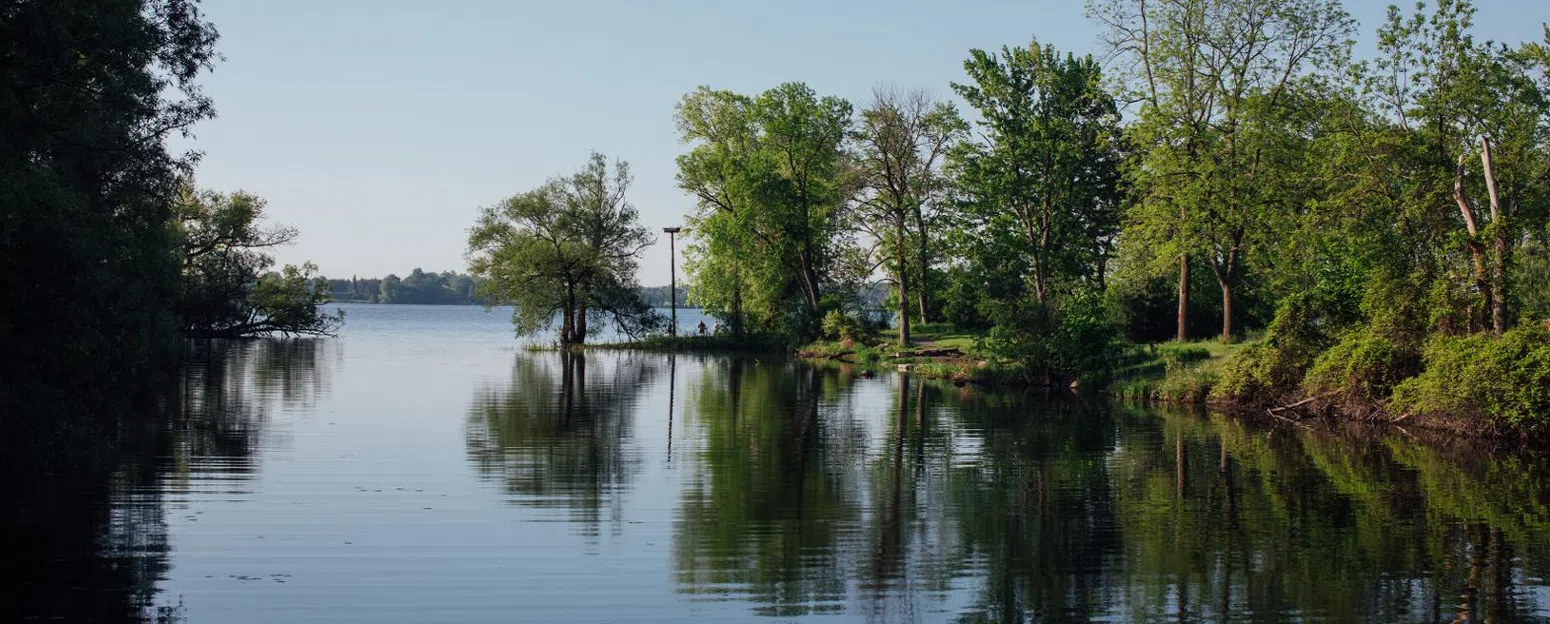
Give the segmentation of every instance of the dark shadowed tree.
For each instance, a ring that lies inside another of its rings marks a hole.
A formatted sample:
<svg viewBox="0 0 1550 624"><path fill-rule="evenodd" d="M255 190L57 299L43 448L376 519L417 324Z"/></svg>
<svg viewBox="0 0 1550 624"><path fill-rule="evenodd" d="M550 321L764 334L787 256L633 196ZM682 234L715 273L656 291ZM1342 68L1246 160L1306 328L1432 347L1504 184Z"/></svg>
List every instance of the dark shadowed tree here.
<svg viewBox="0 0 1550 624"><path fill-rule="evenodd" d="M294 241L297 231L287 226L261 226L265 202L254 195L240 191L229 194L196 190L186 187L177 204L177 229L182 245L182 286L177 305L184 333L194 337L245 337L271 335L329 335L342 322L342 312L330 315L321 307L331 301L329 289L319 286L316 266L310 263L270 271L275 259L264 250Z"/></svg>

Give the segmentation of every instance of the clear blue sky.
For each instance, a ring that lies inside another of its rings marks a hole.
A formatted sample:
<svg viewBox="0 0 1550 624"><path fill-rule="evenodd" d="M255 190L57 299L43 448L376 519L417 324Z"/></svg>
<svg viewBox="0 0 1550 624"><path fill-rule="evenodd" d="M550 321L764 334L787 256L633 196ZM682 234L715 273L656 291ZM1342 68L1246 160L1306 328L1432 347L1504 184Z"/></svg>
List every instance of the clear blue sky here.
<svg viewBox="0 0 1550 624"><path fill-rule="evenodd" d="M1078 0L925 2L921 1L594 1L205 0L204 9L221 33L222 63L203 81L220 117L197 126L193 147L206 154L197 174L200 186L226 191L243 189L267 198L271 220L300 228L300 240L276 253L282 264L311 259L330 277L403 275L413 268L463 271L465 234L480 208L578 167L592 149L630 161L636 178L630 197L650 227L679 224L693 202L674 186L675 157L684 150L671 123L674 106L684 93L700 85L754 93L786 81L805 81L821 94L841 96L861 105L875 85L921 86L947 98L969 49L1026 44L1034 37L1067 51L1103 53ZM1550 6L1545 0L1478 0L1477 36L1513 42L1540 39ZM655 286L669 280L665 237L642 261L641 283ZM1368 41L1388 2L1346 0Z"/></svg>

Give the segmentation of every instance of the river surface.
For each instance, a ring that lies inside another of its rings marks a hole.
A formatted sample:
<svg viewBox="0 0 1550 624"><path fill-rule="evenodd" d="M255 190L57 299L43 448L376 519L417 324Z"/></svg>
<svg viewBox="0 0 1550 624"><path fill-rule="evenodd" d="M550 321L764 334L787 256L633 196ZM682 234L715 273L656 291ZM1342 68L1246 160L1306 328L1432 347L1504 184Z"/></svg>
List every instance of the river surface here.
<svg viewBox="0 0 1550 624"><path fill-rule="evenodd" d="M47 530L21 547L26 571L3 615L88 621L143 618L185 622L971 622L1301 622L1550 621L1550 470L1535 456L1424 444L1401 430L1379 435L1322 432L1291 425L991 392L769 358L594 352L578 355L529 351L513 338L505 312L466 307L346 305L347 323L337 339L202 343L183 377L173 423L153 432L146 456L125 458L106 488L74 491L40 476L11 475L11 488L77 497L39 521ZM694 326L698 312L680 310L680 325Z"/></svg>

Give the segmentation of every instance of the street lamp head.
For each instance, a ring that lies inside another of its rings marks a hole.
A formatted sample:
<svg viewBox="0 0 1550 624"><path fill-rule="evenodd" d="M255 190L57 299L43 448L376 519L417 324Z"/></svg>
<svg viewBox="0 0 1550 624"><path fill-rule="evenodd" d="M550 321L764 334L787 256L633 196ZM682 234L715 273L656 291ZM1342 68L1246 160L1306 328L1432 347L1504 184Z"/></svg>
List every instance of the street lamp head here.
<svg viewBox="0 0 1550 624"><path fill-rule="evenodd" d="M671 233L669 234L677 233L681 231L681 227L675 227L664 227L663 230L666 233Z"/></svg>

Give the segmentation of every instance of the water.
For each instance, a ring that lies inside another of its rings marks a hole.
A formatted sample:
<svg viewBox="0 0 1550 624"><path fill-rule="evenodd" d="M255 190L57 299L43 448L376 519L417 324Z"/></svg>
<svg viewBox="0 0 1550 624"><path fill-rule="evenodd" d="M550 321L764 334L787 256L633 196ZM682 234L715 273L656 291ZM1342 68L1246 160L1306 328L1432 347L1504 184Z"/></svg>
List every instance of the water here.
<svg viewBox="0 0 1550 624"><path fill-rule="evenodd" d="M0 618L241 622L1120 621L1361 622L1550 621L1550 469L1536 456L1425 444L1407 435L1336 434L1215 416L1065 402L809 366L779 359L594 352L574 356L520 349L504 316L477 308L356 305L338 339L208 344L195 354L171 423L124 438L144 453L118 458L109 478L68 480L53 470L6 479L26 531L7 530L11 588Z"/></svg>

